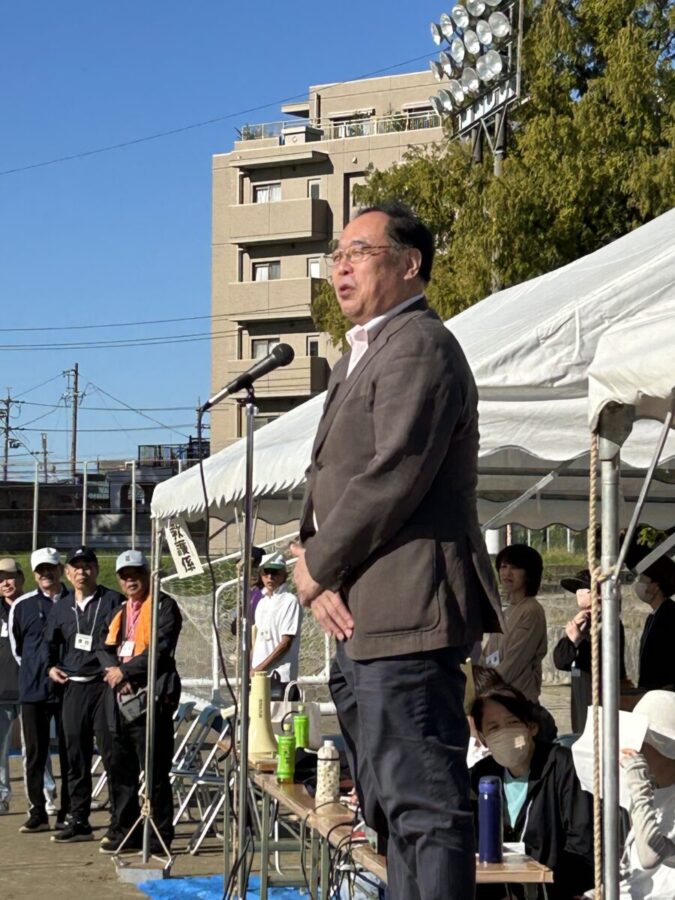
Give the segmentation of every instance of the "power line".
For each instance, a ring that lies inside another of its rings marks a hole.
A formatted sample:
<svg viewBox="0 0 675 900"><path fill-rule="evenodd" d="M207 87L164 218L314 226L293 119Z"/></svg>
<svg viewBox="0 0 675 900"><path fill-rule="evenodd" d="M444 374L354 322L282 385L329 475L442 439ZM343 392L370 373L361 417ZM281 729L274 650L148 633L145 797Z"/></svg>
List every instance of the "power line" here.
<svg viewBox="0 0 675 900"><path fill-rule="evenodd" d="M157 425L170 430L174 430L183 437L187 439L189 436L177 430L179 428L186 427L190 428L192 425L167 426L151 416L141 412L98 386L94 382L89 382L93 388L95 388L100 394L105 396L129 410L133 410L143 417Z"/></svg>
<svg viewBox="0 0 675 900"><path fill-rule="evenodd" d="M186 423L174 425L162 425L125 428L124 431L139 431L174 430L181 428L189 428L193 427L193 423ZM72 433L72 428L40 428L42 429L14 427L11 431L28 432L41 432L45 431L50 433L55 432ZM78 428L78 433L116 433L120 430L117 428L104 428L82 429ZM189 435L182 435L187 438Z"/></svg>
<svg viewBox="0 0 675 900"><path fill-rule="evenodd" d="M72 349L85 350L115 349L152 346L161 346L197 342L230 336L232 332L201 332L174 336L163 336L105 341L63 343L59 345L58 350L68 350ZM35 351L35 344L15 344L13 345L0 345L0 350L9 352Z"/></svg>
<svg viewBox="0 0 675 900"><path fill-rule="evenodd" d="M188 406L186 407L146 407L135 409L121 409L117 411L134 412L161 412L170 411L191 412L195 410L195 406ZM52 410L58 409L62 401L56 404L50 404L31 401L20 401L21 405L42 407L44 408L48 407ZM109 412L111 407L94 407L87 405L80 405L80 411L102 411Z"/></svg>
<svg viewBox="0 0 675 900"><path fill-rule="evenodd" d="M54 326L50 325L27 327L3 328L3 333L10 332L21 332L66 331L131 327L159 324L228 318L228 314L216 314L212 315L193 316L151 320L81 325Z"/></svg>
<svg viewBox="0 0 675 900"><path fill-rule="evenodd" d="M19 173L105 153L168 137L214 124L227 120L281 105L306 98L308 92L306 92L257 106L168 130L113 144L18 167L6 170L0 172L0 177ZM429 57L429 52L420 56L409 59L396 64L379 69L350 80L360 80L382 74ZM343 84L348 83L343 81L336 84Z"/></svg>
<svg viewBox="0 0 675 900"><path fill-rule="evenodd" d="M63 373L61 372L56 375L27 390L22 392L14 397L15 400L29 393L54 381L58 378L62 378ZM34 350L34 344L33 347Z"/></svg>

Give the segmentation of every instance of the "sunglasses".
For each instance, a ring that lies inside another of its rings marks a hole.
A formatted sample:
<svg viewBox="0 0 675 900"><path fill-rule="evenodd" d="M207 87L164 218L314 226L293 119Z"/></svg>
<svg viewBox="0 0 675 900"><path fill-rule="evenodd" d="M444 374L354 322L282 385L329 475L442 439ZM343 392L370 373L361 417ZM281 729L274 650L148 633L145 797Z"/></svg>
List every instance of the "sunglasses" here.
<svg viewBox="0 0 675 900"><path fill-rule="evenodd" d="M277 576L283 574L283 570L279 569L271 569L263 568L262 570L263 574L271 576Z"/></svg>

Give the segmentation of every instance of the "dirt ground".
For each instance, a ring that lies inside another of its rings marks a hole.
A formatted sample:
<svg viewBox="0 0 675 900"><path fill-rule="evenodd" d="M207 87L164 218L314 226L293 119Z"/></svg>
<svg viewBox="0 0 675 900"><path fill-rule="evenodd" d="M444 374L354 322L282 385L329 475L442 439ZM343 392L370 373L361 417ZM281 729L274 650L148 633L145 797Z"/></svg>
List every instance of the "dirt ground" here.
<svg viewBox="0 0 675 900"><path fill-rule="evenodd" d="M13 755L11 762L13 796L9 815L0 816L0 897L4 900L120 900L147 896L135 887L118 879L114 862L109 856L99 852L98 841L107 829L108 817L105 811L92 812L92 824L95 829L95 841L58 846L49 839L54 832L32 835L20 834L18 829L27 817L19 757ZM193 857L185 851L194 823L179 824L173 849L176 855L171 877L222 873L222 844L214 835L207 838L199 855ZM568 686L545 687L541 700L554 716L562 735L570 730L570 696Z"/></svg>

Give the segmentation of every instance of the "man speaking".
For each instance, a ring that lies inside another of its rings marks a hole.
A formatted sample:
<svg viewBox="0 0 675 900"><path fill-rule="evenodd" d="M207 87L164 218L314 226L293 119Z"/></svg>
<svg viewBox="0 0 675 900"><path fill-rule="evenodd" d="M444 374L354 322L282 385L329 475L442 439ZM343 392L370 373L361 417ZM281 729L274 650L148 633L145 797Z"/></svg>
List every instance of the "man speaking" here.
<svg viewBox="0 0 675 900"><path fill-rule="evenodd" d="M477 390L460 345L426 303L423 291L430 278L434 252L433 235L409 209L397 203L367 208L348 224L330 259L333 286L343 313L354 325L347 336L351 349L334 367L313 449L302 521L295 580L301 602L310 609L324 630L339 639L330 682L366 822L387 838L389 896L394 900L466 900L474 895L474 835L465 758L469 732L463 709L464 678L460 668L472 643L501 626L498 593L478 523L475 498L478 440Z"/></svg>

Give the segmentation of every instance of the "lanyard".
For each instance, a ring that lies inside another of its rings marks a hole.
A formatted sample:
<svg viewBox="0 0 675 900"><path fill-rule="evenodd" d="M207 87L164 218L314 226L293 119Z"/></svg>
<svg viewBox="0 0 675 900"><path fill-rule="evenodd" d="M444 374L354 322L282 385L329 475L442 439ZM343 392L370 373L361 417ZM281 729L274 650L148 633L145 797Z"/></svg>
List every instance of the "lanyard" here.
<svg viewBox="0 0 675 900"><path fill-rule="evenodd" d="M100 595L96 604L96 608L94 618L89 636L93 636L97 618L100 604ZM77 634L81 634L79 623L78 605L77 601L74 596L74 609L76 621ZM83 609L83 614L85 611Z"/></svg>

